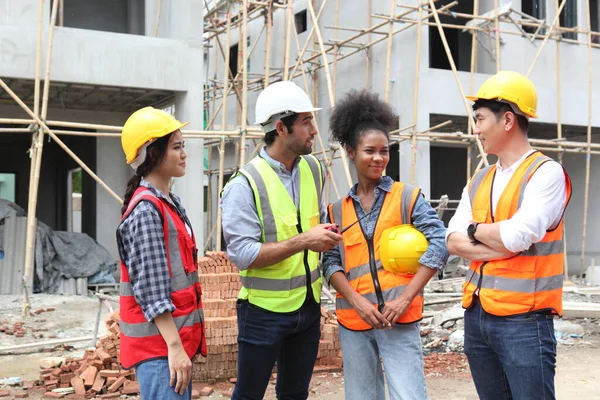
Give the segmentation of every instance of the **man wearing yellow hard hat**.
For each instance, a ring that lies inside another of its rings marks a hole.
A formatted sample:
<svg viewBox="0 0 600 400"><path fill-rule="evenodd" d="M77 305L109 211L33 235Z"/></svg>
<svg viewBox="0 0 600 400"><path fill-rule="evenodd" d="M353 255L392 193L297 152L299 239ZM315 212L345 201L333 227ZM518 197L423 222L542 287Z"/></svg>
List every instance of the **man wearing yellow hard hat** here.
<svg viewBox="0 0 600 400"><path fill-rule="evenodd" d="M571 183L568 174L560 164L532 148L527 137L529 118L537 118L537 92L532 82L520 73L502 70L484 82L475 96L467 96L473 103L475 125L474 134L478 136L486 153L496 155L499 161L475 173L464 189L459 206L448 227L447 240L449 252L471 260L464 287L462 303L465 310L465 350L478 394L481 399L553 399L556 355L556 340L554 336L553 318L562 314L563 252L563 215L571 195Z"/></svg>

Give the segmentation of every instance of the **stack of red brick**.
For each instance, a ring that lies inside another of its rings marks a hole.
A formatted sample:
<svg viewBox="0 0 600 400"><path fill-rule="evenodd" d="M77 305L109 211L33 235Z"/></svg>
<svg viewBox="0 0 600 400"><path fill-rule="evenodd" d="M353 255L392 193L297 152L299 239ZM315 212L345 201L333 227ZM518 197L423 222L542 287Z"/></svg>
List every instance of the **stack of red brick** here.
<svg viewBox="0 0 600 400"><path fill-rule="evenodd" d="M98 398L118 398L122 395L133 395L139 393L139 384L135 380L134 370L121 370L119 362L119 310L106 317L107 334L99 339L95 349L86 350L84 356L78 359L68 358L59 366L41 371L39 384L46 390L45 397L50 398L83 399ZM51 391L57 388L74 388L75 394L65 394Z"/></svg>
<svg viewBox="0 0 600 400"><path fill-rule="evenodd" d="M321 366L342 367L342 355L338 330L339 330L339 327L336 316L331 312L321 307L321 336L316 365Z"/></svg>
<svg viewBox="0 0 600 400"><path fill-rule="evenodd" d="M194 380L202 382L214 382L231 378L237 376L237 332L236 299L241 286L237 268L228 259L224 252L208 252L198 260L199 280L202 286L202 297L206 328L208 358L199 358L194 368Z"/></svg>
<svg viewBox="0 0 600 400"><path fill-rule="evenodd" d="M200 358L194 367L194 379L201 382L214 382L236 377L237 373L237 330L236 301L241 285L237 268L228 259L225 252L207 252L204 257L200 257L198 265L199 273L199 279L201 283L207 338L208 355L206 359ZM337 321L334 314L322 308L322 329L319 353L316 365L340 368L342 364Z"/></svg>

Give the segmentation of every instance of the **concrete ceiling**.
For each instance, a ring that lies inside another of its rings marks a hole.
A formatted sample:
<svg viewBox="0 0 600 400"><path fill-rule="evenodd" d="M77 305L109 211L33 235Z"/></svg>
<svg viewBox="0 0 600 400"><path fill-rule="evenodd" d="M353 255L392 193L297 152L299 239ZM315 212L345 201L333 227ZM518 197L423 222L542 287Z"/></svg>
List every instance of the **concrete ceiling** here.
<svg viewBox="0 0 600 400"><path fill-rule="evenodd" d="M157 105L163 105L174 100L174 92L166 90L157 90L123 87L101 86L73 83L56 82L52 81L50 86L49 97L49 108L101 111L118 112L132 112L144 106ZM34 80L2 78L11 89L28 105L34 104ZM4 90L0 89L0 105L9 104L15 104L14 100ZM39 91L43 91L43 80ZM40 102L42 96L40 92Z"/></svg>

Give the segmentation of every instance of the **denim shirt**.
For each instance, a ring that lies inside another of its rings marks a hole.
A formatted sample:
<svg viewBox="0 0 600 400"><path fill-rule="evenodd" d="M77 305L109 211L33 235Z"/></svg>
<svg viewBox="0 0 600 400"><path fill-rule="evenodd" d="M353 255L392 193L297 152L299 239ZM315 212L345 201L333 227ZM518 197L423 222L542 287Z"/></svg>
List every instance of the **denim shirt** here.
<svg viewBox="0 0 600 400"><path fill-rule="evenodd" d="M413 208L412 216L412 225L423 234L429 242L428 248L419 260L420 264L433 269L442 270L445 266L449 256L445 241L446 228L436 212L423 196L419 195ZM379 185L375 188L372 209L373 213L359 222L367 238L372 238L374 234L376 225L385 197L391 190L394 181L388 176L383 176ZM332 275L336 272L340 271L345 273L345 267L341 265L341 259L339 247L337 246L323 255L323 276L329 282ZM366 213L356 193L358 183L350 189L348 196L352 198L356 213L360 220Z"/></svg>

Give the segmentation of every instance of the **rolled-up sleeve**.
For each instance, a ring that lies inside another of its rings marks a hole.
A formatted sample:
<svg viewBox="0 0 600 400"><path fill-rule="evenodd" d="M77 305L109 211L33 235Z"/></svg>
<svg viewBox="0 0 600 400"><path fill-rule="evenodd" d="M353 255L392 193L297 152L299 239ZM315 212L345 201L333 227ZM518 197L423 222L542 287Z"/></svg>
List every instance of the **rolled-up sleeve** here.
<svg viewBox="0 0 600 400"><path fill-rule="evenodd" d="M443 223L439 218L437 213L423 197L419 196L414 206L412 216L413 224L417 230L423 233L429 243L427 250L421 257L419 261L422 265L433 269L442 270L445 266L448 259L449 255L445 242L446 229Z"/></svg>
<svg viewBox="0 0 600 400"><path fill-rule="evenodd" d="M532 244L540 242L544 237L549 229L557 226L563 214L567 203L566 176L563 168L558 162L548 162L539 167L539 168L529 181L524 192L522 204L515 214L509 219L500 222L500 235L505 248L512 252L519 252L529 249Z"/></svg>
<svg viewBox="0 0 600 400"><path fill-rule="evenodd" d="M151 321L163 313L175 311L175 307L171 299L171 279L168 267L165 242L162 219L158 211L152 204L144 201L137 205L130 215L119 227L118 245L121 258L127 268L135 300L141 308L147 321Z"/></svg>
<svg viewBox="0 0 600 400"><path fill-rule="evenodd" d="M244 176L237 176L231 181L226 186L220 201L220 206L222 210L222 223L224 239L227 245L227 253L229 258L236 266L240 270L246 270L254 261L258 257L262 244L260 240L262 232L261 224L258 215L252 190L247 180Z"/></svg>

